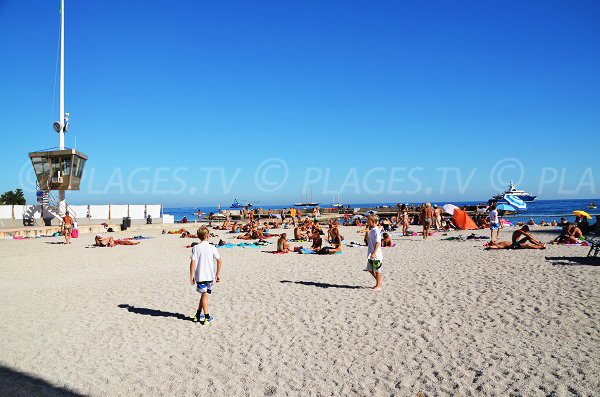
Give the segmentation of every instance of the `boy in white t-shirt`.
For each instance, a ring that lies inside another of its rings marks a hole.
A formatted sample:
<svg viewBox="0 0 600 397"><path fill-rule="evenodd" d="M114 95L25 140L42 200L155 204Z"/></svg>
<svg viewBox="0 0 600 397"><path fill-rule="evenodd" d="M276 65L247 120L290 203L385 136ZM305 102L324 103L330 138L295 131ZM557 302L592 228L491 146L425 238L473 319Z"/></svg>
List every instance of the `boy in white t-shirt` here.
<svg viewBox="0 0 600 397"><path fill-rule="evenodd" d="M497 208L495 204L491 204L489 208L489 212L490 228L491 233L490 237L492 244L494 241L494 231L496 231L496 236L499 241L499 234L500 230L502 227L501 221L499 218L499 216Z"/></svg>
<svg viewBox="0 0 600 397"><path fill-rule="evenodd" d="M381 270L383 259L383 254L381 246L382 232L383 228L378 225L378 219L377 215L370 215L367 220L367 224L370 228L367 240L368 249L367 264L367 269L371 275L375 278L376 284L373 288L373 290L380 290L382 285L381 274Z"/></svg>
<svg viewBox="0 0 600 397"><path fill-rule="evenodd" d="M190 265L190 281L192 285L196 283L196 289L201 295L200 300L196 314L193 319L194 322L199 322L204 325L213 322L213 317L209 315L208 306L208 294L212 293L213 282L220 282L220 273L222 262L218 251L215 246L209 244L208 240L210 233L206 227L202 227L198 229L197 234L201 242L193 247L192 250Z"/></svg>

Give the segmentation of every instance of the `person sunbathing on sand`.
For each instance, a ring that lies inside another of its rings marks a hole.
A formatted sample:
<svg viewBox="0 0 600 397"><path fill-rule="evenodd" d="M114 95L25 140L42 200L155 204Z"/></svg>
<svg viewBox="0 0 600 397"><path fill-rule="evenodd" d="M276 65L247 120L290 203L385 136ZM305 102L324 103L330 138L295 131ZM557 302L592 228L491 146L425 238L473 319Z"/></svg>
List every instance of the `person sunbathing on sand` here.
<svg viewBox="0 0 600 397"><path fill-rule="evenodd" d="M488 248L491 249L546 249L545 245L531 235L528 226L524 225L513 233L511 242L507 242L501 241L491 242Z"/></svg>
<svg viewBox="0 0 600 397"><path fill-rule="evenodd" d="M316 251L321 249L322 245L322 238L319 232L315 229L313 232L312 239L312 244L311 249Z"/></svg>
<svg viewBox="0 0 600 397"><path fill-rule="evenodd" d="M233 233L238 233L240 230L239 222L236 221L230 229L230 232Z"/></svg>
<svg viewBox="0 0 600 397"><path fill-rule="evenodd" d="M231 221L230 223L229 219L226 219L224 223L220 226L216 226L215 229L220 230L229 230L231 227Z"/></svg>
<svg viewBox="0 0 600 397"><path fill-rule="evenodd" d="M316 250L316 254L324 255L335 254L339 252L341 252L341 237L339 233L339 231L336 227L332 233L331 248L330 246L324 247L317 251Z"/></svg>
<svg viewBox="0 0 600 397"><path fill-rule="evenodd" d="M304 227L302 226L296 226L294 229L294 239L297 240L306 240L307 238L307 236L304 230Z"/></svg>
<svg viewBox="0 0 600 397"><path fill-rule="evenodd" d="M252 229L243 235L236 238L246 240L260 239L262 234L258 229L254 228L252 228Z"/></svg>
<svg viewBox="0 0 600 397"><path fill-rule="evenodd" d="M112 237L104 238L103 239L101 235L96 235L95 240L95 246L102 247L113 247L116 245L113 238Z"/></svg>
<svg viewBox="0 0 600 397"><path fill-rule="evenodd" d="M583 234L579 227L574 224L568 223L565 229L556 239L551 242L551 244L577 244L583 235Z"/></svg>
<svg viewBox="0 0 600 397"><path fill-rule="evenodd" d="M184 229L183 228L176 230L168 231L167 234L175 234L182 235L180 234L185 233L188 232Z"/></svg>
<svg viewBox="0 0 600 397"><path fill-rule="evenodd" d="M183 234L182 232L180 238L197 238L197 236L193 234L192 234L186 230L184 230Z"/></svg>
<svg viewBox="0 0 600 397"><path fill-rule="evenodd" d="M102 247L113 247L117 245L135 245L139 244L139 241L123 240L114 240L113 237L104 238L100 235L96 235L95 240L95 246Z"/></svg>
<svg viewBox="0 0 600 397"><path fill-rule="evenodd" d="M381 244L382 247L392 247L393 244L391 238L389 234L384 232L382 235Z"/></svg>
<svg viewBox="0 0 600 397"><path fill-rule="evenodd" d="M286 239L287 235L286 233L282 233L279 238L277 242L277 251L275 252L282 253L286 253L291 252L291 249L289 244L288 244Z"/></svg>

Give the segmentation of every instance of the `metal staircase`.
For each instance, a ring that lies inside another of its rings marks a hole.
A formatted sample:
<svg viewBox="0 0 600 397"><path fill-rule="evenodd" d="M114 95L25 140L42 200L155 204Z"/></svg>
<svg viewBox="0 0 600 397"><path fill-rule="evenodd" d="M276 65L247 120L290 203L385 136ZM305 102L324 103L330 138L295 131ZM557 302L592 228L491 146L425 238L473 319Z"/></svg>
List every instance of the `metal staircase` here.
<svg viewBox="0 0 600 397"><path fill-rule="evenodd" d="M59 200L58 196L52 193L52 191L47 188L46 189L40 188L43 192L42 201L42 218L44 214L44 211L60 221L62 221L63 214L60 213L59 204ZM75 211L69 205L65 203L66 209L74 219L77 219L77 215Z"/></svg>

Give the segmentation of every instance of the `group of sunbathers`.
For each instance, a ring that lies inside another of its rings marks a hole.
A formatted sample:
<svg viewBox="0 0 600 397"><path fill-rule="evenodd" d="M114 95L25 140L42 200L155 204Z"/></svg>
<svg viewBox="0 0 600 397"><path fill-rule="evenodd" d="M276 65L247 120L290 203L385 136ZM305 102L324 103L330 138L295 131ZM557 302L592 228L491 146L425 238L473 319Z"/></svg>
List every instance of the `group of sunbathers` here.
<svg viewBox="0 0 600 397"><path fill-rule="evenodd" d="M294 241L308 241L312 242L310 251L316 254L326 255L341 252L341 244L343 239L339 231L339 222L332 220L329 223L327 233L327 241L332 245L323 247L323 238L324 232L319 224L308 218L294 228ZM277 253L285 253L299 250L303 247L298 247L292 248L288 242L286 233L282 233L277 243Z"/></svg>

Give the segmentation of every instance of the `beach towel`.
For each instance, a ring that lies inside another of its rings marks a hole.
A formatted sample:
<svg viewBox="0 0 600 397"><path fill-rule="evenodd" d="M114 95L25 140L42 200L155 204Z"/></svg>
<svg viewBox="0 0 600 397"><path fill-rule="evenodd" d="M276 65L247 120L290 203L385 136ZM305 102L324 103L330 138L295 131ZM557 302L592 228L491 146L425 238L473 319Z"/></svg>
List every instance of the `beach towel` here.
<svg viewBox="0 0 600 397"><path fill-rule="evenodd" d="M122 239L123 240L139 240L152 239L152 237L141 236L140 234L140 236L136 236Z"/></svg>
<svg viewBox="0 0 600 397"><path fill-rule="evenodd" d="M442 240L447 241L464 241L467 239L463 236L454 236L450 237L442 239Z"/></svg>

